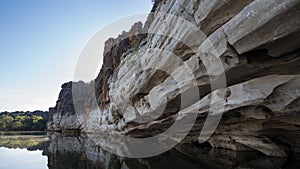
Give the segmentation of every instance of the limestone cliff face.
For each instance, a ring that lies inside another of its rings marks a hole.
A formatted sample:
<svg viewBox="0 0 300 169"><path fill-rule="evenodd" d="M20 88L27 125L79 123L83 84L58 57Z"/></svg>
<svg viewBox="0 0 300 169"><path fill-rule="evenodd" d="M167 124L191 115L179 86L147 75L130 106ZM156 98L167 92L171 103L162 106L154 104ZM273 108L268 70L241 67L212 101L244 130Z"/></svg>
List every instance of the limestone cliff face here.
<svg viewBox="0 0 300 169"><path fill-rule="evenodd" d="M108 105L110 100L108 95L109 87L108 83L109 79L116 70L122 58L123 57L134 50L136 43L141 41L146 36L142 34L142 23L137 21L128 32L124 32L115 39L113 38L108 39L105 43L105 47L103 55L103 64L101 69L96 79L90 83L78 82L68 82L62 85L60 93L55 107L49 109L49 120L47 124L48 130L53 131L62 131L71 132L69 131L77 132L83 129L78 119L80 118L82 121L90 117L90 112L99 106L104 107ZM74 100L72 93L75 89L77 97L75 101L78 109L80 109L79 113L75 113ZM95 95L90 94L95 90L96 102L89 98ZM86 89L92 92L89 93L79 92Z"/></svg>
<svg viewBox="0 0 300 169"><path fill-rule="evenodd" d="M212 147L241 151L256 150L269 156L284 157L291 153L300 153L300 131L300 87L300 23L299 18L300 0L274 0L270 1L258 0L227 0L223 1L215 0L163 0L156 1L154 13L150 14L144 28L139 23L130 31L132 36L141 41L137 48L130 38L109 39L106 43L103 66L96 80L89 84L83 84L89 88L96 86L97 103L101 107L100 111L94 111L95 104L82 96L82 112L76 117L71 103L72 97L69 87L63 87L56 108L52 109L52 119L49 123L49 129L79 129L83 131L92 133L101 130L117 130L126 135L138 137L153 136L167 129L176 120L195 113L197 117L194 126L185 140L186 144L198 142L202 143L198 137L210 111L212 117L224 112L222 119L214 133L207 141ZM221 63L221 66L210 66L214 63ZM220 85L225 80L226 86ZM222 82L217 81L223 76Z"/></svg>
<svg viewBox="0 0 300 169"><path fill-rule="evenodd" d="M106 41L105 43L105 47L103 55L103 64L100 72L95 80L96 94L96 96L100 105L103 106L109 103L110 101L109 95L108 90L109 92L109 86L108 81L110 77L111 77L118 67L122 58L124 58L130 52L131 52L137 48L138 42L139 42L145 37L142 33L142 28L143 30L142 23L140 22L136 22L128 32L124 32L115 39L111 38Z"/></svg>

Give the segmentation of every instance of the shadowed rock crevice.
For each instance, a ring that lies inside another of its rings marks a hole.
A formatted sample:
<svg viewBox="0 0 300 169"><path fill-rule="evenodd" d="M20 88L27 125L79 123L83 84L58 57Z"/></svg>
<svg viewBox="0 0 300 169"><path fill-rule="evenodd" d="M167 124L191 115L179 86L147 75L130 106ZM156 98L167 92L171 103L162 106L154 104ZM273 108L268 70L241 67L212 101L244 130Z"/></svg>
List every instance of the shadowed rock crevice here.
<svg viewBox="0 0 300 169"><path fill-rule="evenodd" d="M155 1L153 9L144 26L140 23L136 23L129 32L124 32L115 39L111 38L105 44L102 69L95 80L88 84L83 82L73 83L78 90L73 94L79 96L72 100L71 84L63 85L56 107L50 110L51 114L48 129L53 130L79 129L83 132L94 133L101 131L109 132L116 130L123 134L141 138L154 136L167 130L177 120L196 114L195 124L184 140L187 148L181 149L182 153L188 153L194 143L201 143L200 134L209 135L209 131L202 129L208 116L214 118L222 113L223 117L218 126L206 142L212 146L211 155L220 157L216 154L218 148L232 150L237 152L220 155L221 164L234 168L247 166L260 167L258 163L269 165L283 165L285 160L273 161L269 156L262 159L256 158L258 154L277 157L287 157L299 153L299 141L298 137L300 129L299 119L300 99L299 84L300 80L300 42L298 37L300 31L299 12L300 2L292 0L275 0L271 1L253 0L240 1L236 0L221 1L217 0L185 0L181 1L171 0ZM253 159L240 159L241 163L228 163L227 155L236 159L240 151L253 152ZM208 166L216 160L209 157L201 156L201 158L208 158ZM96 103L89 97L96 95ZM78 111L75 115L73 105ZM85 89L90 92L81 93ZM224 75L225 79L220 78Z"/></svg>

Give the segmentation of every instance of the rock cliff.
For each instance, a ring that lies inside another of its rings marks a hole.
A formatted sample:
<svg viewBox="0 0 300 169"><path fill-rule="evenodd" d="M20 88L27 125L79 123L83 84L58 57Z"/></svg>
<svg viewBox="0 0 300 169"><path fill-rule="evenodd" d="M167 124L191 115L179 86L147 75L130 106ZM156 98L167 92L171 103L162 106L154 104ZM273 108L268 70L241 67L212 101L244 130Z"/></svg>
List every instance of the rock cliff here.
<svg viewBox="0 0 300 169"><path fill-rule="evenodd" d="M110 39L105 43L105 47L102 68L97 78L90 83L77 82L64 84L55 108L50 109L51 119L48 123L48 130L80 130L87 133L116 130L126 135L138 138L154 136L164 132L177 121L190 116L196 117L187 136L183 136L185 145L194 144L208 144L214 148L221 148L238 151L251 151L255 150L268 156L283 157L300 152L300 98L300 31L300 0L245 0L241 1L237 0L162 0L157 1L143 28L141 23L135 24L129 32L125 32L116 39ZM210 124L205 124L209 118L218 123L218 118L222 118L216 129ZM90 98L95 88L96 101ZM185 151L178 146L178 150Z"/></svg>

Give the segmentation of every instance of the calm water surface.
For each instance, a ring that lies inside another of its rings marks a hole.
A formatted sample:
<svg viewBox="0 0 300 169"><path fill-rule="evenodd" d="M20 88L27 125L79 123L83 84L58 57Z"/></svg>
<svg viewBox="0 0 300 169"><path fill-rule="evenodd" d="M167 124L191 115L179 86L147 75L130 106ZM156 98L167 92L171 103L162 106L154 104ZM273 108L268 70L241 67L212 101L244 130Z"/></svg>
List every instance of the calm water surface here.
<svg viewBox="0 0 300 169"><path fill-rule="evenodd" d="M48 169L47 165L48 161L47 154L43 153L46 145L49 140L45 132L0 132L0 169L30 169Z"/></svg>
<svg viewBox="0 0 300 169"><path fill-rule="evenodd" d="M48 163L47 156L43 156L41 150L28 151L27 149L22 149L16 148L18 149L10 148L0 147L0 169L48 169L47 164Z"/></svg>
<svg viewBox="0 0 300 169"><path fill-rule="evenodd" d="M300 168L300 156L296 155L291 158L272 158L264 156L257 152L236 152L225 150L213 150L197 145L180 146L161 155L154 157L143 159L128 159L119 157L103 151L100 146L93 143L93 139L84 135L73 135L54 133L49 134L41 133L0 133L0 169L87 169L173 169L201 169L254 168L262 168L266 169L283 168L283 169Z"/></svg>

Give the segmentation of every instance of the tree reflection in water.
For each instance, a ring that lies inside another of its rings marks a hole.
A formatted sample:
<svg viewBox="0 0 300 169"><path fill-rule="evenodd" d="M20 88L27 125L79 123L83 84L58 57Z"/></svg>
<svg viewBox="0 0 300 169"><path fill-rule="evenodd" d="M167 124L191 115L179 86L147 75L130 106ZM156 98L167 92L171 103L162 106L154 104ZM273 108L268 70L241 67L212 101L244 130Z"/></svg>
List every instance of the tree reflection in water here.
<svg viewBox="0 0 300 169"><path fill-rule="evenodd" d="M73 134L49 133L45 135L27 135L0 135L0 147L15 148L26 149L30 151L39 150L43 150L43 155L48 156L48 169L87 169L91 168L96 169L183 169L197 169L208 168L212 169L235 168L262 168L266 169L281 168L300 168L299 162L300 160L300 155L291 155L290 158L276 158L268 157L256 151L242 152L238 152L221 149L213 149L208 145L192 144L194 145L179 144L173 149L161 155L153 157L141 159L133 159L121 157L112 154L105 151L98 145L93 142L93 138L88 137L83 134Z"/></svg>

